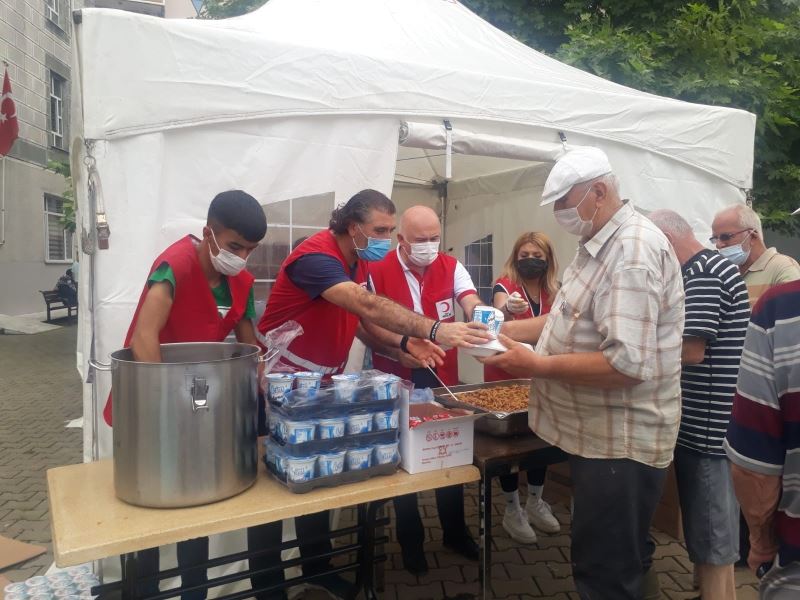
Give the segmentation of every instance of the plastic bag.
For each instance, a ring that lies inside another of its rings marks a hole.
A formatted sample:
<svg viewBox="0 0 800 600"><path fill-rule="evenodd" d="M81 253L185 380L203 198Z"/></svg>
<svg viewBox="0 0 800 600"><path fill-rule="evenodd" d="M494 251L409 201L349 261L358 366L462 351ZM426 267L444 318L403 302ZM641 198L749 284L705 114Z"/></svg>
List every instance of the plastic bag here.
<svg viewBox="0 0 800 600"><path fill-rule="evenodd" d="M295 321L290 320L276 328L267 332L263 335L256 331L256 335L259 342L265 350L265 354L262 360L264 368L260 372L260 387L263 392L267 389L267 384L264 376L268 373L272 372L276 364L292 342L296 338L304 333L302 326Z"/></svg>
<svg viewBox="0 0 800 600"><path fill-rule="evenodd" d="M431 388L418 388L413 390L411 394L409 402L413 404L420 403L428 403L433 402L435 398L433 392Z"/></svg>

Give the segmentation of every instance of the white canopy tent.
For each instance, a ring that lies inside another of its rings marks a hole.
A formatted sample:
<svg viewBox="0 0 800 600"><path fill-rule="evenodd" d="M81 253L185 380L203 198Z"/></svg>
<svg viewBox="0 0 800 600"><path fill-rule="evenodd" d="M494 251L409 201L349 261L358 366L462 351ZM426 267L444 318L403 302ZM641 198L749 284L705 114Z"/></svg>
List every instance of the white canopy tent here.
<svg viewBox="0 0 800 600"><path fill-rule="evenodd" d="M683 213L704 236L712 215L721 207L744 199L744 190L751 186L755 116L738 110L690 104L628 89L560 63L515 41L452 0L274 0L249 15L221 21L158 19L115 10L83 9L78 16L74 43L77 93L73 94L73 168L82 238L78 365L86 380L84 399L85 459L110 454L110 431L98 416L111 387L108 374L88 372L89 357L103 361L121 345L151 261L165 247L187 232L200 233L210 199L220 190L244 188L267 207L310 195L340 203L367 186L395 196L400 207L415 202L439 202L432 185L449 179L446 234L455 254L463 259L463 244L493 232L500 241L493 265L501 264L515 236L525 229L538 228L553 233L562 261L571 254L576 240L558 232L549 210L538 210L538 194L553 160L565 149L559 131L570 145L595 145L607 152L628 196L644 209L668 205ZM98 249L97 236L108 223L108 249ZM449 143L444 120L452 126Z"/></svg>
<svg viewBox="0 0 800 600"><path fill-rule="evenodd" d="M74 169L85 250L91 276L82 278L79 353L80 370L91 355L104 360L122 341L152 257L185 232L200 230L210 200L216 192L235 187L249 191L265 205L293 198L332 192L337 203L366 186L391 194L394 181L437 182L451 174L450 199L482 196L481 210L453 226L469 239L469 223L487 223L487 215L501 216L519 229L519 210L551 226L549 211L537 212L537 198L524 194L513 206L502 204L505 193L539 188L551 162L563 148L559 131L570 145L597 145L608 153L627 194L641 207L672 206L688 217L702 234L719 207L742 200L751 183L755 116L745 112L666 99L617 85L560 63L521 44L451 0L274 0L251 14L222 21L168 20L105 9L83 9L76 27L76 69ZM100 455L108 454L108 427L92 428L111 383L104 374L86 389L86 456L90 457L93 437ZM108 221L109 249L95 250L96 214ZM447 173L444 119L452 125L452 167ZM87 193L88 163L91 167L95 194ZM567 236L556 244L568 249L575 241ZM409 147L397 148L401 129Z"/></svg>

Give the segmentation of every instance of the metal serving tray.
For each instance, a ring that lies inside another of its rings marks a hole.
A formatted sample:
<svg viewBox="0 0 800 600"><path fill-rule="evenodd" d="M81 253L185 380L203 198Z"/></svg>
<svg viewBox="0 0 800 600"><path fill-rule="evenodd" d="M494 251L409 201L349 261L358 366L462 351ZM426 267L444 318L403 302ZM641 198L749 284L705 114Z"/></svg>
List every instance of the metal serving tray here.
<svg viewBox="0 0 800 600"><path fill-rule="evenodd" d="M448 407L468 409L486 415L475 421L475 430L497 437L508 437L527 434L533 434L528 425L528 413L527 409L510 412L495 412L464 402L455 402L443 387L439 387L432 390L436 400L443 405ZM531 379L514 379L508 380L466 385L450 386L450 389L458 399L460 393L511 385L530 385Z"/></svg>

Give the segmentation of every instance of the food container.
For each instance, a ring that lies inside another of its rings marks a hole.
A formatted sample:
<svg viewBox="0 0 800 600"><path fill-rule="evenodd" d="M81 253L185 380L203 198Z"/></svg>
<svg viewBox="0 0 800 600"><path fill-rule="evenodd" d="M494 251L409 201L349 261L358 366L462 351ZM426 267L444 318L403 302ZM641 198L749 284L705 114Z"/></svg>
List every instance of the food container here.
<svg viewBox="0 0 800 600"><path fill-rule="evenodd" d="M49 580L44 576L34 576L25 581L25 584L27 588L27 593L30 594L36 593L39 590L47 590L49 587Z"/></svg>
<svg viewBox="0 0 800 600"><path fill-rule="evenodd" d="M258 346L238 343L197 343L160 344L161 363L136 362L129 347L112 353L110 367L91 361L95 369L111 371L112 383L114 487L117 497L134 505L161 508L185 507L215 502L242 492L254 483L257 475L257 384Z"/></svg>
<svg viewBox="0 0 800 600"><path fill-rule="evenodd" d="M269 398L275 401L281 401L286 391L291 391L294 381L294 375L286 373L270 373L266 375L268 387L268 392Z"/></svg>
<svg viewBox="0 0 800 600"><path fill-rule="evenodd" d="M6 596L11 593L26 595L28 591L28 588L24 582L18 582L16 583L11 583L7 584L4 588L4 593Z"/></svg>
<svg viewBox="0 0 800 600"><path fill-rule="evenodd" d="M385 374L385 375L377 376L373 378L373 388L376 400L386 400L398 397L398 390L400 378L394 375Z"/></svg>
<svg viewBox="0 0 800 600"><path fill-rule="evenodd" d="M473 311L473 322L482 323L486 325L490 334L495 338L497 337L504 321L504 316L501 310L487 306L476 306Z"/></svg>
<svg viewBox="0 0 800 600"><path fill-rule="evenodd" d="M27 600L28 596L27 593L15 592L5 592L4 597L5 600Z"/></svg>
<svg viewBox="0 0 800 600"><path fill-rule="evenodd" d="M373 417L372 414L369 413L365 414L361 414L349 415L347 418L346 432L351 435L371 432L372 427Z"/></svg>
<svg viewBox="0 0 800 600"><path fill-rule="evenodd" d="M322 373L316 372L298 372L294 374L295 386L297 390L306 391L315 391L319 390L322 378Z"/></svg>
<svg viewBox="0 0 800 600"><path fill-rule="evenodd" d="M347 374L332 375L331 379L334 385L336 400L343 402L352 402L360 377L359 373L349 373Z"/></svg>
<svg viewBox="0 0 800 600"><path fill-rule="evenodd" d="M399 409L395 408L395 409L377 412L373 416L375 430L397 429L399 425Z"/></svg>
<svg viewBox="0 0 800 600"><path fill-rule="evenodd" d="M343 417L335 417L331 418L326 418L318 420L318 439L331 439L341 437L345 435L346 419Z"/></svg>
<svg viewBox="0 0 800 600"><path fill-rule="evenodd" d="M393 442L391 443L374 445L374 457L377 464L385 464L395 462L398 457L398 442Z"/></svg>
<svg viewBox="0 0 800 600"><path fill-rule="evenodd" d="M314 478L315 474L316 460L316 456L308 457L287 457L285 460L287 478L293 482L298 482L309 481Z"/></svg>
<svg viewBox="0 0 800 600"><path fill-rule="evenodd" d="M286 441L291 444L298 444L313 440L315 436L315 427L316 425L314 421L287 421L282 422L283 436Z"/></svg>
<svg viewBox="0 0 800 600"><path fill-rule="evenodd" d="M444 388L434 388L433 391L436 401L447 407L464 408L484 415L475 422L475 430L497 437L510 437L520 435L533 435L528 424L528 412L527 408L509 412L498 411L493 412L481 407L470 404L466 402L455 401ZM458 399L460 393L511 385L523 385L530 386L531 379L515 379L509 380L466 385L450 386L450 389Z"/></svg>
<svg viewBox="0 0 800 600"><path fill-rule="evenodd" d="M347 468L352 471L366 469L371 467L372 447L352 449L347 451Z"/></svg>
<svg viewBox="0 0 800 600"><path fill-rule="evenodd" d="M342 451L320 454L318 457L318 472L320 477L325 477L339 474L343 472L345 460L346 451L342 450Z"/></svg>

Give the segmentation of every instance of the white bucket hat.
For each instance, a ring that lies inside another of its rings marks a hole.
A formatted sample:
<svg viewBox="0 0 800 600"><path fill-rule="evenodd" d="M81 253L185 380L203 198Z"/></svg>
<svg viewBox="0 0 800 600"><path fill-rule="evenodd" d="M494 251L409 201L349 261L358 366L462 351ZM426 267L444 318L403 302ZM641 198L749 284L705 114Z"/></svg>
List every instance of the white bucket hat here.
<svg viewBox="0 0 800 600"><path fill-rule="evenodd" d="M545 183L540 206L544 206L553 203L568 193L571 188L580 183L589 181L613 171L607 156L602 150L592 147L580 147L568 152L556 161Z"/></svg>

